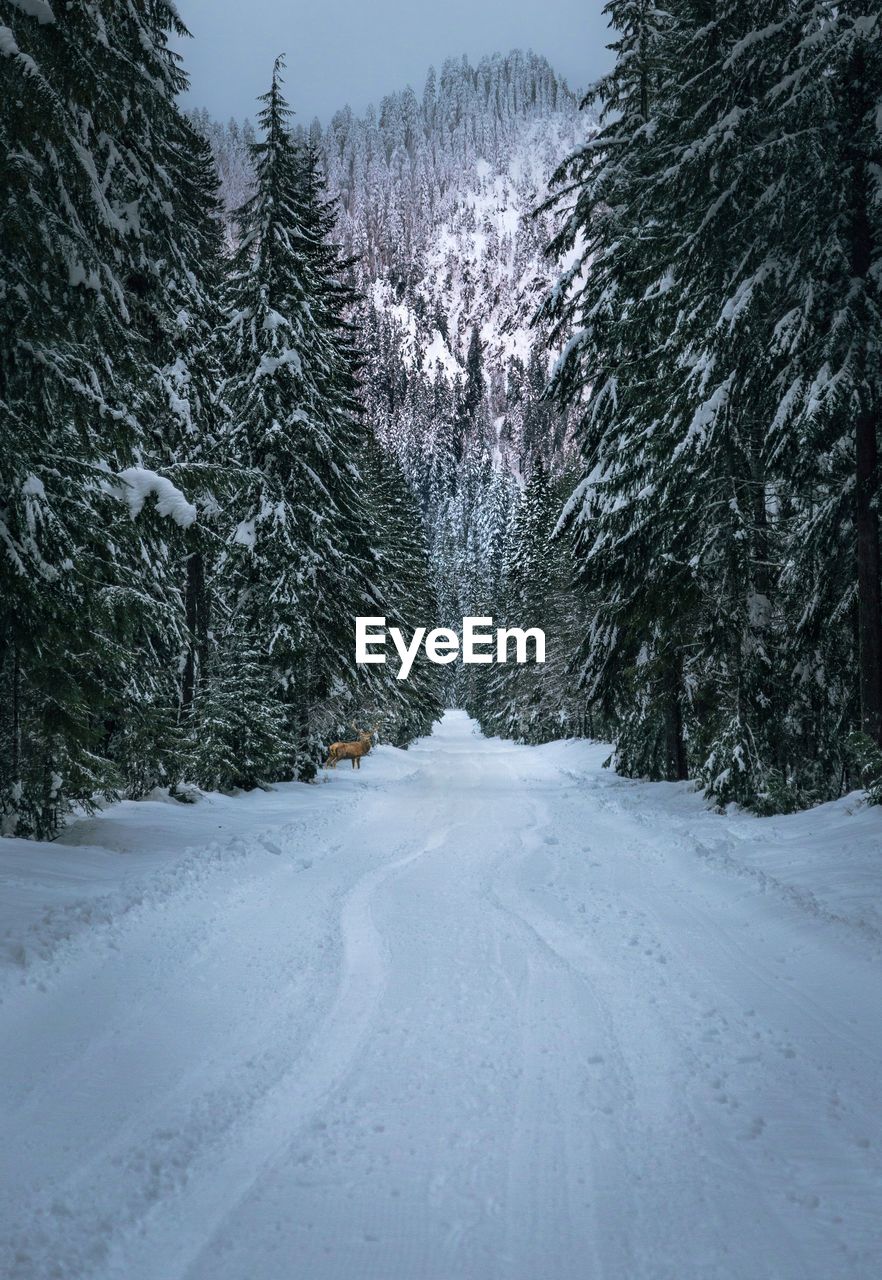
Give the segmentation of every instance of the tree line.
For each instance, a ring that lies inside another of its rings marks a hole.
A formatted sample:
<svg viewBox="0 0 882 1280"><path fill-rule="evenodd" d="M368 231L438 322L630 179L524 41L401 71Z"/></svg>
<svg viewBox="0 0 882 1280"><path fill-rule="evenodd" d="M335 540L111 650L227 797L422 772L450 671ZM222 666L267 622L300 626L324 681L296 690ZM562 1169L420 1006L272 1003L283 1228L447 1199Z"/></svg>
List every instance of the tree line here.
<svg viewBox="0 0 882 1280"><path fill-rule="evenodd" d="M292 137L279 60L261 107L251 159L257 180L237 216L236 253L226 254L215 170L208 145L175 103L187 80L168 41L184 31L173 4L136 0L125 6L59 6L36 0L27 6L4 4L2 36L2 318L0 322L0 594L0 813L6 833L51 837L69 810L115 794L144 795L159 784L186 799L185 782L226 789L313 774L329 736L338 736L352 717L380 719L385 737L400 744L428 730L440 707L433 671L418 669L406 684L352 662L353 616L378 613L410 629L436 612L418 509L396 461L364 427L358 390L361 357L343 256L334 238L335 216L314 147Z"/></svg>

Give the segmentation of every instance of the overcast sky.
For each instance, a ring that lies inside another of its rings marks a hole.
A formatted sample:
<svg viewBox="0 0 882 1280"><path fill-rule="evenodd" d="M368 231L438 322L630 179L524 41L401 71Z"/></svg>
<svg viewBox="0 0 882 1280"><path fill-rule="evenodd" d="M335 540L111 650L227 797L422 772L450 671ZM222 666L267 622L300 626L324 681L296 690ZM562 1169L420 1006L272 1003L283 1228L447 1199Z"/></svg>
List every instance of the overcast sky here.
<svg viewBox="0 0 882 1280"><path fill-rule="evenodd" d="M611 59L604 46L610 37L601 14L604 0L177 0L178 10L194 37L180 45L192 84L186 105L207 107L215 118L255 116L254 99L268 84L273 59L280 51L288 54L287 94L299 117L306 123L316 115L324 121L347 101L358 111L409 83L420 93L429 64L439 67L445 57L466 53L472 61L487 53L524 47L544 55L575 90L583 88L607 68Z"/></svg>

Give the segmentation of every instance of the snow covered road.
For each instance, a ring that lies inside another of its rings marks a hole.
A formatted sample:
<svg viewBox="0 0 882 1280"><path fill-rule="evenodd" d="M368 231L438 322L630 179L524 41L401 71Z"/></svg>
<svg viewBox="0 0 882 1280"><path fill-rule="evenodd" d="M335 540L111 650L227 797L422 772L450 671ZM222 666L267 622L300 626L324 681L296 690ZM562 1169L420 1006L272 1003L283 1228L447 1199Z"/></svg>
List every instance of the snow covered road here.
<svg viewBox="0 0 882 1280"><path fill-rule="evenodd" d="M880 813L803 815L771 822L706 814L685 790L626 783L599 768L604 749L583 744L528 748L479 737L464 713L448 712L435 734L404 753L381 748L356 773L340 768L327 785L163 812L192 830L190 853L52 846L52 876L71 863L83 882L38 911L21 938L7 936L8 962L0 973L0 1272L12 1280L625 1280L870 1280L882 1259L882 1038L879 919L826 880L807 885L781 868L805 866L825 821L866 843L882 837ZM54 881L8 842L18 861L6 883L24 913ZM115 820L112 813L84 826L97 846Z"/></svg>

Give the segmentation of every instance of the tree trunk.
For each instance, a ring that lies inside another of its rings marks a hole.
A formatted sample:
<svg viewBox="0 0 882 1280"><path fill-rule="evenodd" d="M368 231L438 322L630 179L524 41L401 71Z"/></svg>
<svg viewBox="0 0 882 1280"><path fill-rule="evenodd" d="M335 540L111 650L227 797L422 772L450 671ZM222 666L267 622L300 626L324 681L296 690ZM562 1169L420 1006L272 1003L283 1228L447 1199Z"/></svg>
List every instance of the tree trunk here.
<svg viewBox="0 0 882 1280"><path fill-rule="evenodd" d="M877 416L863 379L863 403L859 407L855 424L856 485L855 504L855 535L858 596L858 641L859 681L862 730L876 743L882 745L882 557L880 553L879 517L876 505L879 489L879 470ZM860 280L866 292L873 255L873 233L870 218L869 150L866 137L872 102L864 49L858 40L849 69L848 87L851 131L849 145L851 166L851 281ZM866 300L862 298L860 319L865 327L863 363L867 362L870 318Z"/></svg>
<svg viewBox="0 0 882 1280"><path fill-rule="evenodd" d="M870 411L859 415L856 425L856 491L855 514L858 591L858 629L861 719L863 731L878 744L882 746L882 558L880 554L879 519L875 504L879 487L877 434L875 417Z"/></svg>
<svg viewBox="0 0 882 1280"><path fill-rule="evenodd" d="M13 663L11 697L11 729L12 733L11 748L11 779L13 783L20 782L21 766L21 668L20 655L17 641L13 639L12 648L12 657Z"/></svg>
<svg viewBox="0 0 882 1280"><path fill-rule="evenodd" d="M681 702L681 667L679 655L672 661L668 675L668 685L665 702L665 746L667 779L673 781L683 781L688 777Z"/></svg>
<svg viewBox="0 0 882 1280"><path fill-rule="evenodd" d="M186 620L188 645L182 677L181 702L182 711L186 716L192 709L195 694L198 665L200 680L204 678L204 664L207 639L207 621L204 617L204 558L201 550L196 550L188 557L185 597Z"/></svg>

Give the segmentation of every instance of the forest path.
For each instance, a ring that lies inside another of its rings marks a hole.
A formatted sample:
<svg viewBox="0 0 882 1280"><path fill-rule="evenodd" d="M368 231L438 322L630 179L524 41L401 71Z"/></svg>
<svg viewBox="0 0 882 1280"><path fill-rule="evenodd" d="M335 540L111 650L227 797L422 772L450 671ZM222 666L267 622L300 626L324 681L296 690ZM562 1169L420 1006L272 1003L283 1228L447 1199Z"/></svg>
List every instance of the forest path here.
<svg viewBox="0 0 882 1280"><path fill-rule="evenodd" d="M481 738L463 712L448 712L434 734L403 753L375 753L358 773L339 770L307 815L156 873L149 890L94 921L4 997L0 1013L0 1272L14 1280L562 1280L866 1280L878 1264L882 1226L882 1032L877 1006L878 940L727 864L727 860L602 771L570 771L565 748L551 752Z"/></svg>

